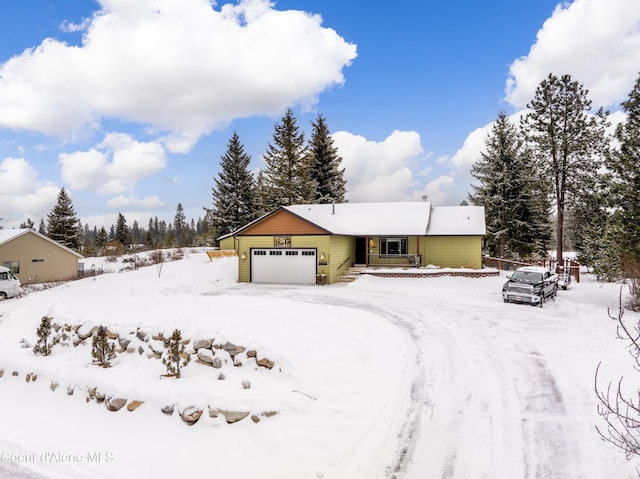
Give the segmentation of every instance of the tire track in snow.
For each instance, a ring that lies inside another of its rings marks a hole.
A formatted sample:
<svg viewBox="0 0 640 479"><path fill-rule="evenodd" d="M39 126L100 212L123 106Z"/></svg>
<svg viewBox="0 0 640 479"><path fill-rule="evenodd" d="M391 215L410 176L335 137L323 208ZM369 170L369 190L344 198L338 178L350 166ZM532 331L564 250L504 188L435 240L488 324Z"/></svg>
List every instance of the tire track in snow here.
<svg viewBox="0 0 640 479"><path fill-rule="evenodd" d="M261 285L261 287L251 291L251 295L274 296L290 299L294 301L345 307L365 311L386 319L407 335L414 346L414 355L408 362L415 372L410 379L409 401L397 406L401 407L394 413L397 426L395 437L395 452L393 461L385 469L385 476L390 479L398 479L404 473L408 461L412 458L417 442L417 433L423 413L427 405L425 387L426 372L420 343L421 335L413 322L403 318L416 316L416 305L407 303L406 298L400 298L396 295L383 293L376 295L385 298L380 302L385 308L373 305L371 301L371 292L366 291L362 296L351 290L325 289L312 289L302 286ZM401 392L396 393L396 397L406 395ZM381 447L388 447L388 443L384 443ZM212 295L224 293L216 292ZM385 454L386 450L379 453Z"/></svg>
<svg viewBox="0 0 640 479"><path fill-rule="evenodd" d="M586 477L585 464L579 449L572 439L576 434L567 413L563 397L556 382L543 357L537 351L524 355L522 380L517 383L516 387L522 399L522 427L524 458L524 477L534 479L560 478L569 477L578 479Z"/></svg>

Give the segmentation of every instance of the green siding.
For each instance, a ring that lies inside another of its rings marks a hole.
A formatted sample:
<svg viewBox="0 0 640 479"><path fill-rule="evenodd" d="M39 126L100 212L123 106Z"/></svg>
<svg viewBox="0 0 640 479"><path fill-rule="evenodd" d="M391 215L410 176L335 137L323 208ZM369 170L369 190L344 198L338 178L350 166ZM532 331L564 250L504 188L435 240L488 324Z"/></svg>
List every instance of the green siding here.
<svg viewBox="0 0 640 479"><path fill-rule="evenodd" d="M482 251L481 253L482 240L482 236L427 236L424 240L423 258L422 262L423 266L431 264L441 267L459 268L461 267L477 269L482 269Z"/></svg>
<svg viewBox="0 0 640 479"><path fill-rule="evenodd" d="M332 283L336 282L338 277L344 274L347 269L355 262L355 240L353 237L341 236L330 236L330 242L329 269L327 275L327 283Z"/></svg>
<svg viewBox="0 0 640 479"><path fill-rule="evenodd" d="M379 257L380 253L380 236L369 237L370 245L370 249L369 264L373 266L389 264L392 265L404 265L405 261L409 267L409 263L407 258L391 258ZM383 236L383 238L407 238L407 254L411 255L422 254L424 258L423 251L418 251L418 241L420 245L420 250L424 250L424 237L410 236ZM424 260L422 260L422 264L424 265Z"/></svg>
<svg viewBox="0 0 640 479"><path fill-rule="evenodd" d="M220 250L234 250L235 248L235 238L233 237L229 237L220 241L220 242L219 246Z"/></svg>

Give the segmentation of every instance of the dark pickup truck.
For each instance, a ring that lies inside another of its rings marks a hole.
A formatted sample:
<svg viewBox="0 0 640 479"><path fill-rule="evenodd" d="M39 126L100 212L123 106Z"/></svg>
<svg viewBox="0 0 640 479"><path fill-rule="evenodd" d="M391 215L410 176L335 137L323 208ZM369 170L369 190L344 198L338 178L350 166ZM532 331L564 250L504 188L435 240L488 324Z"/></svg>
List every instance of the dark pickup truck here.
<svg viewBox="0 0 640 479"><path fill-rule="evenodd" d="M557 294L559 278L556 273L551 273L547 268L541 267L528 266L517 269L512 275L507 276L508 280L503 286L502 290L502 294L504 302L528 303L532 305L541 307L547 298L554 298Z"/></svg>

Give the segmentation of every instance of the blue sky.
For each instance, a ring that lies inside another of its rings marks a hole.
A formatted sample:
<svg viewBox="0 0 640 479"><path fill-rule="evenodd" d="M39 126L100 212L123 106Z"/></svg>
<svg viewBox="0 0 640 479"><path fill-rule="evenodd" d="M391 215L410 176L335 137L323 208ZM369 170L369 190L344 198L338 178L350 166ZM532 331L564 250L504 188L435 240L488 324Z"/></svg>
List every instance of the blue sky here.
<svg viewBox="0 0 640 479"><path fill-rule="evenodd" d="M79 218L92 227L113 224L118 213L145 226L151 216L171 221L179 201L189 218L198 218L211 203L211 189L229 138L237 130L256 171L264 165L261 156L286 108L292 107L301 128L308 133L317 113L324 114L342 156L350 201L419 201L424 194L437 205L458 205L470 190L469 166L479 157L486 135L499 110L518 117L543 77L568 73L587 87L594 104L616 111L634 85L640 63L640 3L636 0L594 0L515 2L506 0L443 2L348 2L329 0L252 0L212 4L207 0L30 0L0 1L0 219L3 227L16 227L28 218L37 223L52 209L61 186L69 191Z"/></svg>

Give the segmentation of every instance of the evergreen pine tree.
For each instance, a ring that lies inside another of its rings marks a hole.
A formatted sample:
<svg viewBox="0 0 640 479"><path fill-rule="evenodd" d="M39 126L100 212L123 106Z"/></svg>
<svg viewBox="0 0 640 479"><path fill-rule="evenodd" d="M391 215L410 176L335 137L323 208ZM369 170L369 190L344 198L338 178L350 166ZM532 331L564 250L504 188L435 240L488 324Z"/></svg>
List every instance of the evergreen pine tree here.
<svg viewBox="0 0 640 479"><path fill-rule="evenodd" d="M70 198L63 187L59 193L57 199L57 203L47 217L47 222L46 235L50 238L71 249L79 252L80 246L80 232L81 228Z"/></svg>
<svg viewBox="0 0 640 479"><path fill-rule="evenodd" d="M484 206L487 224L487 248L490 254L502 257L512 257L516 255L523 257L544 252L550 239L549 216L550 209L547 196L535 174L534 167L519 131L509 120L506 114L501 111L486 140L486 153L481 153L481 158L471 167L471 175L478 181L478 185L472 185L473 190L468 199L474 204Z"/></svg>
<svg viewBox="0 0 640 479"><path fill-rule="evenodd" d="M338 149L334 145L325 118L320 114L312 124L312 132L308 147L310 168L309 175L312 183L315 187L313 202L327 204L344 202L346 192L344 174L344 168L340 168L342 160L338 153Z"/></svg>
<svg viewBox="0 0 640 479"><path fill-rule="evenodd" d="M98 255L101 256L104 254L105 248L108 242L108 236L105 228L101 227L97 232L94 242L97 250Z"/></svg>
<svg viewBox="0 0 640 479"><path fill-rule="evenodd" d="M36 331L38 339L33 349L34 354L41 354L45 356L50 355L52 348L55 343L53 339L50 343L49 341L50 337L52 328L51 323L51 318L44 316L41 320L40 324Z"/></svg>
<svg viewBox="0 0 640 479"><path fill-rule="evenodd" d="M101 325L100 325L98 329L94 334L92 338L92 347L91 354L93 359L93 363L105 368L110 367L110 361L116 356L114 343L109 341L107 335L107 328Z"/></svg>
<svg viewBox="0 0 640 479"><path fill-rule="evenodd" d="M255 191L255 201L254 206L256 219L271 211L271 204L269 199L273 196L268 185L264 171L259 171L256 178Z"/></svg>
<svg viewBox="0 0 640 479"><path fill-rule="evenodd" d="M126 247L130 244L129 234L129 230L127 226L125 217L119 212L115 228L114 239Z"/></svg>
<svg viewBox="0 0 640 479"><path fill-rule="evenodd" d="M263 196L260 200L261 204L269 211L278 207L287 205L309 203L313 201L313 189L314 185L309 175L309 157L306 153L304 133L299 131L293 111L289 108L282 119L281 123L275 125L273 138L273 142L268 145L264 158L266 165L263 178L264 184L260 191Z"/></svg>
<svg viewBox="0 0 640 479"><path fill-rule="evenodd" d="M590 115L591 102L588 98L588 91L568 74L559 78L552 74L540 83L536 90L534 98L527 106L531 112L523 117L521 123L539 165L541 177L549 179L551 192L556 209L556 238L557 260L561 265L563 258L563 249L565 210L576 203L581 193L589 188L596 180L606 144L605 129L607 125L607 114L601 109Z"/></svg>
<svg viewBox="0 0 640 479"><path fill-rule="evenodd" d="M182 342L181 330L175 329L170 338L164 340L165 350L162 358L162 362L166 367L167 374L179 378L181 374L181 369L189 363L191 358L189 354L184 354L185 350L185 346Z"/></svg>
<svg viewBox="0 0 640 479"><path fill-rule="evenodd" d="M41 218L38 229L38 232L41 234L46 235L46 228L45 223L43 218Z"/></svg>
<svg viewBox="0 0 640 479"><path fill-rule="evenodd" d="M630 257L640 261L640 76L639 76L627 100L622 103L623 109L627 115L625 121L617 126L615 133L617 146L608 152L606 164L611 174L610 206L614 209L615 238L620 248L620 254L626 259Z"/></svg>
<svg viewBox="0 0 640 479"><path fill-rule="evenodd" d="M34 224L31 219L27 219L27 221L20 224L20 228L33 229L34 229ZM2 229L2 227L0 224L0 229ZM0 221L2 220L0 217Z"/></svg>
<svg viewBox="0 0 640 479"><path fill-rule="evenodd" d="M220 170L217 178L214 178L215 185L213 189L213 206L210 218L215 229L221 234L226 234L234 231L255 219L255 181L249 169L251 156L245 153L244 147L235 131L228 143L227 150L220 160Z"/></svg>
<svg viewBox="0 0 640 479"><path fill-rule="evenodd" d="M178 203L177 206L173 224L174 228L174 233L176 242L179 247L185 246L185 236L187 225L183 207L181 203Z"/></svg>

